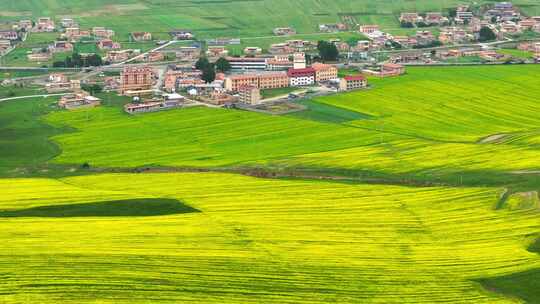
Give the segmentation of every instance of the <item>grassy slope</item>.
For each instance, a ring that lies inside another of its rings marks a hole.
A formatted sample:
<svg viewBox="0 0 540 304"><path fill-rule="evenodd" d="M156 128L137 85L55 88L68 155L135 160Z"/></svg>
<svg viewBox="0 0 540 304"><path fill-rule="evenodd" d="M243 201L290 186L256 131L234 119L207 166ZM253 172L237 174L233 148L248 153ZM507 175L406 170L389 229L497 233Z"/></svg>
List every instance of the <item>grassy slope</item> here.
<svg viewBox="0 0 540 304"><path fill-rule="evenodd" d="M59 149L47 139L49 137L58 134L62 131L44 123L40 118L51 110L51 104L56 100L39 98L34 100L0 103L0 174L3 175L13 171L26 170L30 167L38 166L59 154Z"/></svg>
<svg viewBox="0 0 540 304"><path fill-rule="evenodd" d="M195 173L191 174L103 175L55 180L41 179L0 180L0 209L16 210L40 206L107 201L123 199L162 197L180 200L202 212L158 217L32 218L11 218L0 221L0 239L4 245L4 254L0 255L1 272L0 299L3 303L26 301L45 303L129 303L150 302L259 303L432 303L437 301L487 303L513 303L501 297L484 291L472 280L530 270L540 266L540 256L525 249L532 240L529 236L539 230L538 213L533 209L493 211L498 191L480 188L413 188L386 186L353 185L308 181L272 181L232 175Z"/></svg>
<svg viewBox="0 0 540 304"><path fill-rule="evenodd" d="M327 97L308 102L312 110L287 117L274 117L253 113L201 108L144 115L134 117L123 114L120 109L108 107L77 112L58 112L49 116L48 121L57 125L67 125L80 129L78 133L61 135L54 138L63 148L64 152L56 162L80 164L87 161L96 166L114 166L127 167L149 165L176 166L227 166L256 163L284 167L299 167L354 170L403 175L416 175L428 180L455 181L455 175L464 172L474 173L471 182L477 184L494 173L523 170L538 170L540 166L538 146L531 143L540 124L537 115L539 108L535 95L540 84L533 74L540 68L533 66L514 67L411 69L408 75L401 78L373 81L374 86L371 90ZM477 139L491 134L524 131L531 138L515 135L512 142L497 144L476 144ZM143 155L138 152L148 146L153 146L152 153ZM523 178L509 176L495 182L500 185L506 179ZM519 98L520 106L514 106Z"/></svg>
<svg viewBox="0 0 540 304"><path fill-rule="evenodd" d="M65 1L55 0L23 0L19 1L10 1L2 6L5 11L3 19L13 19L15 14L32 14L37 17L43 15L67 15L77 18L83 26L101 25L111 27L121 36L125 38L130 31L148 30L163 35L172 28L193 28L200 36L236 36L249 37L270 35L273 27L292 25L301 33L314 33L319 23L339 21L339 14L353 14L359 23L377 23L387 30L398 30L397 15L402 11L443 11L464 1L450 0L446 1L420 0L416 1L390 0L371 1L367 0L350 1L346 0L329 1L303 0L296 1L276 0L250 1L212 1L204 0L195 2L187 0L124 0L120 1L102 0L94 1L72 0ZM524 10L531 15L540 15L539 4L534 0L520 0L513 3L523 6Z"/></svg>

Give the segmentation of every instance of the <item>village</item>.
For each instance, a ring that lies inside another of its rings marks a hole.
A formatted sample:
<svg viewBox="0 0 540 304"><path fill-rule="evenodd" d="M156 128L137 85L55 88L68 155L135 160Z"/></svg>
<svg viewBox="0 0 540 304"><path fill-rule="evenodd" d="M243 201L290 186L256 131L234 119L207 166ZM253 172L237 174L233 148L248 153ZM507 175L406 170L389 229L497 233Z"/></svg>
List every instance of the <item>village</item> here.
<svg viewBox="0 0 540 304"><path fill-rule="evenodd" d="M303 109L295 105L295 101L307 97L357 90L369 89L369 78L397 77L406 73L406 66L413 65L540 63L540 16L525 16L511 2L500 2L489 6L473 7L461 5L446 12L402 12L399 17L399 25L411 34L398 36L385 32L377 24L358 24L351 16L344 23L320 24L317 30L321 33L355 32L358 38L345 41L338 39L311 41L293 38L297 33L293 27L278 27L271 30L273 37L283 37L283 42L266 45L243 45L241 38L222 38L198 40L195 33L188 29L170 29L170 40L156 39L151 32L131 32L128 41L153 45L150 49L124 48L113 30L105 27L81 28L75 19L67 18L56 20L44 16L36 20L21 20L10 25L10 29L0 31L0 55L5 57L30 35L37 33L57 33L56 40L46 47L30 49L26 55L26 61L43 64L42 69L50 72L46 76L29 79L4 79L2 85L9 85L22 81L40 85L50 94L60 94L59 106L68 109L99 106L101 101L94 93L113 92L130 99L123 108L127 114L134 114L193 106L225 107L273 113L272 109L278 108L280 114ZM92 45L96 52L80 52L75 50L78 45ZM234 53L240 45L242 54Z"/></svg>

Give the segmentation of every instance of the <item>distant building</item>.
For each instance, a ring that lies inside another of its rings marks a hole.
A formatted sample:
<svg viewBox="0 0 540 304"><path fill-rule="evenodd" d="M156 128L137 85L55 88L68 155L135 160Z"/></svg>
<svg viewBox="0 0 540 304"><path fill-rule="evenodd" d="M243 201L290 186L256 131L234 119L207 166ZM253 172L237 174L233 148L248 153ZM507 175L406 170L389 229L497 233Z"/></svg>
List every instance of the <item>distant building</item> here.
<svg viewBox="0 0 540 304"><path fill-rule="evenodd" d="M377 31L380 31L380 27L377 25L361 25L359 28L360 33L369 34L373 33Z"/></svg>
<svg viewBox="0 0 540 304"><path fill-rule="evenodd" d="M73 51L73 45L70 43L66 41L56 41L51 45L49 47L50 51L54 53L59 52L69 52Z"/></svg>
<svg viewBox="0 0 540 304"><path fill-rule="evenodd" d="M183 29L175 29L170 32L171 37L176 40L192 40L194 37L194 35L192 31Z"/></svg>
<svg viewBox="0 0 540 304"><path fill-rule="evenodd" d="M296 34L296 32L293 28L289 27L277 27L279 28L274 28L273 33L277 36L283 36L292 35Z"/></svg>
<svg viewBox="0 0 540 304"><path fill-rule="evenodd" d="M419 13L401 13L400 19L399 17L400 22L406 22L413 23L413 24L418 22L422 20L422 18L417 14Z"/></svg>
<svg viewBox="0 0 540 304"><path fill-rule="evenodd" d="M151 41L152 39L152 34L149 32L133 32L129 35L131 35L132 40L137 42L146 41Z"/></svg>
<svg viewBox="0 0 540 304"><path fill-rule="evenodd" d="M120 43L115 42L109 39L101 39L103 40L98 41L97 45L99 49L103 50L107 50L120 49L121 47Z"/></svg>
<svg viewBox="0 0 540 304"><path fill-rule="evenodd" d="M225 57L228 56L229 52L224 46L208 46L206 54L208 57L215 58Z"/></svg>
<svg viewBox="0 0 540 304"><path fill-rule="evenodd" d="M315 82L315 73L316 75L315 69L311 68L304 68L302 69L290 69L287 73L288 76L290 81L290 86L296 87L299 86L306 86L313 85Z"/></svg>
<svg viewBox="0 0 540 304"><path fill-rule="evenodd" d="M6 30L0 30L0 39L5 40L9 40L14 41L12 40L17 40L19 37L16 31Z"/></svg>
<svg viewBox="0 0 540 304"><path fill-rule="evenodd" d="M74 109L84 107L95 107L100 105L101 101L100 99L93 96L84 91L81 91L76 93L63 95L60 100L58 104L61 107L67 109Z"/></svg>
<svg viewBox="0 0 540 304"><path fill-rule="evenodd" d="M179 59L183 61L188 61L197 60L200 56L201 52L200 48L192 46L190 47L181 47L176 50L175 54L177 59Z"/></svg>
<svg viewBox="0 0 540 304"><path fill-rule="evenodd" d="M262 53L262 49L259 47L245 47L243 51L245 55L250 56L254 56L258 55Z"/></svg>
<svg viewBox="0 0 540 304"><path fill-rule="evenodd" d="M39 17L37 21L35 26L34 29L35 32L53 32L55 29L55 24L53 20L49 17Z"/></svg>
<svg viewBox="0 0 540 304"><path fill-rule="evenodd" d="M355 76L348 75L341 79L340 78L339 86L339 90L343 91L347 91L357 89L363 88L367 87L367 79L362 75L353 75Z"/></svg>
<svg viewBox="0 0 540 304"><path fill-rule="evenodd" d="M95 37L100 38L107 39L111 39L115 34L115 32L113 30L107 29L103 27L93 27L92 29L92 33Z"/></svg>
<svg viewBox="0 0 540 304"><path fill-rule="evenodd" d="M152 68L145 66L141 67L124 67L124 68L121 74L121 80L119 90L119 94L124 95L127 91L131 91L150 90L153 84L153 72Z"/></svg>
<svg viewBox="0 0 540 304"><path fill-rule="evenodd" d="M76 27L78 26L76 22L71 18L63 18L61 21L61 26L64 28Z"/></svg>

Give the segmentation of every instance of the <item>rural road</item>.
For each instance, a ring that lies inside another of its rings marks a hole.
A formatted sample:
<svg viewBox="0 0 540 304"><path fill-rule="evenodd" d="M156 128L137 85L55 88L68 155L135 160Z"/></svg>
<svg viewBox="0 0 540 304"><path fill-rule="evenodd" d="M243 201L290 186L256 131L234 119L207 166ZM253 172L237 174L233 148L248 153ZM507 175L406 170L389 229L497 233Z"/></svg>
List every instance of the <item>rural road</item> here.
<svg viewBox="0 0 540 304"><path fill-rule="evenodd" d="M0 99L0 102L22 99L35 98L43 97L44 98L56 96L62 96L70 93L58 93L56 94L50 94L34 95L20 96L4 98Z"/></svg>

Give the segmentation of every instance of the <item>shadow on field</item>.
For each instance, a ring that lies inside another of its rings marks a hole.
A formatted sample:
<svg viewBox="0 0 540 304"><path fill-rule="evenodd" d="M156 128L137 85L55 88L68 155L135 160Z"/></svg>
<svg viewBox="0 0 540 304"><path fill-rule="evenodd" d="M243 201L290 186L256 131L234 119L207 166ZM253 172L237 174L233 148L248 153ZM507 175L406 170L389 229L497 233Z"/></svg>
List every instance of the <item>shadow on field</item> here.
<svg viewBox="0 0 540 304"><path fill-rule="evenodd" d="M513 297L517 297L525 301L525 303L540 303L540 268L538 268L503 276L478 280L487 290L499 293ZM528 251L540 254L540 238L527 248Z"/></svg>
<svg viewBox="0 0 540 304"><path fill-rule="evenodd" d="M0 218L25 217L50 217L54 218L61 217L104 217L127 216L154 216L178 214L197 212L201 212L175 199L151 198L144 198L140 199L134 199L89 203L62 205L55 205L35 207L26 209L4 211L0 211Z"/></svg>
<svg viewBox="0 0 540 304"><path fill-rule="evenodd" d="M526 271L499 277L479 280L480 283L488 290L513 297L517 297L525 301L525 303L540 303L540 269L534 269Z"/></svg>

